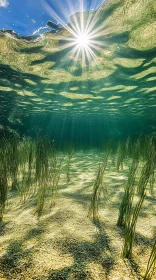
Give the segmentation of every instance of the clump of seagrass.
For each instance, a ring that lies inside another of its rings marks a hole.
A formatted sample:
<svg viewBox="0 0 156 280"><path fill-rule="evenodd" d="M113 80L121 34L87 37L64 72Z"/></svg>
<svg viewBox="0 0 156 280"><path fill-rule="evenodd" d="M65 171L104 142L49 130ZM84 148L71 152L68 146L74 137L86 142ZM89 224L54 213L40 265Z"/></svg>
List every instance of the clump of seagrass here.
<svg viewBox="0 0 156 280"><path fill-rule="evenodd" d="M126 184L125 190L119 210L119 215L117 223L118 226L122 226L125 227L126 221L128 218L128 216L131 212L133 199L135 191L135 183L136 173L138 166L138 162L134 159L130 168L129 167L129 172L127 186Z"/></svg>
<svg viewBox="0 0 156 280"><path fill-rule="evenodd" d="M154 193L155 182L155 178L156 162L156 146L153 140L153 137L151 137L151 142L150 147L149 147L151 152L153 155L153 159L150 172L149 185L149 191L152 196Z"/></svg>
<svg viewBox="0 0 156 280"><path fill-rule="evenodd" d="M151 162L150 170L148 172L150 173L149 180L149 191L152 196L154 194L155 178L156 161L156 148L153 137L152 137L149 139L147 151L148 155L151 154L151 157L153 157L152 164ZM140 186L138 186L138 193L140 190Z"/></svg>
<svg viewBox="0 0 156 280"><path fill-rule="evenodd" d="M117 223L118 226L122 226L125 227L126 221L131 213L133 199L135 192L135 187L136 173L138 168L139 162L139 147L140 143L137 141L134 145L134 152L131 166L129 169L128 179L127 184L125 188L124 194L120 205L119 211L119 215Z"/></svg>
<svg viewBox="0 0 156 280"><path fill-rule="evenodd" d="M126 148L124 144L125 143L119 143L118 149L117 154L118 152L117 165L117 171L121 170L119 169L123 170L123 163L126 156Z"/></svg>
<svg viewBox="0 0 156 280"><path fill-rule="evenodd" d="M49 172L49 180L50 188L51 204L51 208L54 204L55 206L55 202L58 189L58 185L60 177L62 162L62 160L59 161L55 156L55 162L53 159L53 164Z"/></svg>
<svg viewBox="0 0 156 280"><path fill-rule="evenodd" d="M144 280L148 280L152 279L152 275L156 267L156 240L152 248L152 249L148 262L145 274L143 278Z"/></svg>
<svg viewBox="0 0 156 280"><path fill-rule="evenodd" d="M46 192L46 188L48 175L48 155L49 147L50 147L48 142L43 140L39 138L38 140L37 138L36 149L36 175L35 173L36 184L38 185L37 196L37 200L36 213L37 213L39 217L42 213L44 205Z"/></svg>
<svg viewBox="0 0 156 280"><path fill-rule="evenodd" d="M109 152L108 153L105 158L103 163L101 164L99 164L98 172L93 186L93 192L92 192L90 205L88 213L88 217L93 219L94 221L98 221L99 219L98 208L99 210L99 203L101 191L105 194L107 193L107 189L104 190L105 185L104 184L104 173L106 169L108 160Z"/></svg>
<svg viewBox="0 0 156 280"><path fill-rule="evenodd" d="M154 193L154 189L155 183L156 180L155 179L156 176L155 171L155 165L154 163L151 171L151 175L149 181L150 186L149 190L151 195L155 194Z"/></svg>
<svg viewBox="0 0 156 280"><path fill-rule="evenodd" d="M51 200L50 206L51 208L54 204L55 206L55 202L58 190L58 186L61 172L62 160L62 159L59 160L56 155L56 149L55 151L54 141L53 141L51 146L50 147L50 161L49 165L50 165L49 169L48 180L48 189Z"/></svg>
<svg viewBox="0 0 156 280"><path fill-rule="evenodd" d="M33 167L34 159L34 147L33 142L29 139L24 139L21 143L19 147L19 154L20 152L19 161L19 177L18 182L19 180L18 189L23 202L25 203L27 197L30 191L31 186L32 186L33 171L34 165Z"/></svg>
<svg viewBox="0 0 156 280"><path fill-rule="evenodd" d="M139 200L134 209L134 210L133 214L128 216L128 218L126 222L125 237L124 241L123 256L124 258L128 258L128 259L132 258L132 250L134 242L135 234L135 230L137 221L142 205L145 198L145 193L143 192Z"/></svg>
<svg viewBox="0 0 156 280"><path fill-rule="evenodd" d="M68 152L67 163L66 167L66 171L67 183L69 183L71 179L70 176L70 170L71 160L73 156L74 152L72 150Z"/></svg>
<svg viewBox="0 0 156 280"><path fill-rule="evenodd" d="M2 221L5 207L6 205L8 190L8 180L9 168L8 170L9 162L9 142L5 139L3 139L0 146L0 221Z"/></svg>
<svg viewBox="0 0 156 280"><path fill-rule="evenodd" d="M6 171L5 169L1 170L0 171L1 173L2 171L2 175L0 177L0 221L2 221L3 217L3 215L6 203L7 198L8 184L7 180Z"/></svg>
<svg viewBox="0 0 156 280"><path fill-rule="evenodd" d="M5 165L3 167L1 164L0 169L0 221L2 221L3 217L3 215L7 199L8 186L7 173L7 169Z"/></svg>
<svg viewBox="0 0 156 280"><path fill-rule="evenodd" d="M146 188L150 175L151 166L153 161L153 155L152 150L150 156L149 154L149 159L145 164L142 169L141 176L139 182L141 188L140 189L140 194L139 192L140 197L134 208L133 214L131 210L131 208L129 214L128 212L126 216L125 233L124 243L123 252L123 257L126 258L131 258L132 256L132 250L134 242L135 234L136 222L137 224L138 217L140 213L142 205L146 196ZM141 185L142 182L142 187Z"/></svg>
<svg viewBox="0 0 156 280"><path fill-rule="evenodd" d="M10 175L12 183L11 189L13 190L17 190L18 188L18 173L19 161L18 144L19 143L18 139L14 138L12 139L10 139L9 156L9 167Z"/></svg>
<svg viewBox="0 0 156 280"><path fill-rule="evenodd" d="M138 183L138 189L137 187L138 194L141 194L145 184L147 185L148 182L150 182L150 190L152 194L154 185L150 180L153 180L153 175L155 171L155 162L156 156L155 147L152 141L152 137L149 142L148 151L148 156L146 164L144 165L140 179Z"/></svg>

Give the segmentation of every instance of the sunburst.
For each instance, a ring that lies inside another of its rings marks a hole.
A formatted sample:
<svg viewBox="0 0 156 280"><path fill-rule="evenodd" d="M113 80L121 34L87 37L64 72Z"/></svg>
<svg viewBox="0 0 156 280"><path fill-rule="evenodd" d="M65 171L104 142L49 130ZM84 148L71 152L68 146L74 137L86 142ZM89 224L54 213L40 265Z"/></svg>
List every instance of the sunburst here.
<svg viewBox="0 0 156 280"><path fill-rule="evenodd" d="M81 59L82 67L86 67L87 63L89 65L90 62L94 62L96 66L98 66L97 53L99 53L103 47L103 42L102 38L104 25L98 24L98 15L100 8L95 11L95 7L93 7L93 11L85 12L83 1L81 0L78 11L76 11L72 1L68 0L68 6L64 11L62 7L62 16L59 16L53 8L46 2L44 6L50 12L51 16L67 30L69 35L68 37L64 39L67 42L62 46L62 49L67 49L66 57L64 57L64 64L66 60L69 61L69 56L73 61L73 65L70 66L72 67ZM58 1L58 7L61 8L61 2ZM67 24L69 18L69 14L71 14L70 19L70 23ZM63 20L63 18L66 19L67 20ZM97 1L93 1L94 3Z"/></svg>
<svg viewBox="0 0 156 280"><path fill-rule="evenodd" d="M76 36L78 38L75 39L75 43L78 44L79 47L82 48L87 48L88 47L90 43L89 39L89 35L83 32Z"/></svg>

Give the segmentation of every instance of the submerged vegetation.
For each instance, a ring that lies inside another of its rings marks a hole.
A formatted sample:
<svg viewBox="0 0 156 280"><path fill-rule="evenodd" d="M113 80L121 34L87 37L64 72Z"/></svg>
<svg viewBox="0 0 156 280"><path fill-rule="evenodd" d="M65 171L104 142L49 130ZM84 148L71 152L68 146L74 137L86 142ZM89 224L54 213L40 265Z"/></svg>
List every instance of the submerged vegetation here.
<svg viewBox="0 0 156 280"><path fill-rule="evenodd" d="M132 250L134 242L135 237L135 233L137 221L144 201L146 196L147 190L147 185L150 179L153 174L155 167L155 162L156 152L155 145L152 136L147 143L147 151L145 161L142 168L140 173L140 177L137 184L137 188L138 200L134 207L132 207L134 199L135 192L136 178L136 174L139 163L139 154L141 157L141 144L139 140L137 142L135 146L134 153L135 156L132 161L132 165L129 171L128 181L122 201L120 208L120 212L118 222L117 224L120 226L125 226L125 237L123 251L123 258L132 258ZM152 187L149 187L149 190L151 193L150 188Z"/></svg>
<svg viewBox="0 0 156 280"><path fill-rule="evenodd" d="M146 272L144 276L144 280L147 280L152 278L152 275L154 271L156 263L156 240L153 245L149 259L147 266Z"/></svg>
<svg viewBox="0 0 156 280"><path fill-rule="evenodd" d="M100 197L102 192L102 190L106 198L107 189L104 183L104 174L107 167L107 165L109 153L108 153L105 158L103 162L100 164L99 165L98 172L93 186L93 190L91 198L91 201L88 214L88 217L93 218L94 221L99 220L98 210L99 206Z"/></svg>
<svg viewBox="0 0 156 280"><path fill-rule="evenodd" d="M31 1L18 1L18 6L6 0L0 0L0 22L2 30L0 30L0 197L0 280L145 280L156 279L156 227L156 131L155 56L156 36L155 32L156 0L127 0ZM9 29L14 27L14 31Z"/></svg>
<svg viewBox="0 0 156 280"><path fill-rule="evenodd" d="M127 184L125 188L125 190L120 207L119 212L119 217L117 223L118 226L124 226L125 228L126 222L128 219L129 214L131 213L133 197L134 197L135 185L136 173L138 165L138 163L133 160L132 163L131 167L129 169L128 179Z"/></svg>
<svg viewBox="0 0 156 280"><path fill-rule="evenodd" d="M67 178L67 183L71 182L70 181L70 166L71 160L73 156L73 153L75 153L71 150L69 150L67 157L67 163L66 168L67 172L66 170Z"/></svg>
<svg viewBox="0 0 156 280"><path fill-rule="evenodd" d="M39 137L35 139L25 138L21 140L14 138L7 139L5 138L1 139L0 154L0 221L5 220L5 209L8 195L16 193L19 194L21 203L25 205L33 200L35 205L34 212L40 217L46 211L51 211L51 207L55 205L56 197L60 190L63 186L59 184L60 182L60 177L63 178L65 186L70 182L70 187L72 187L72 179L74 176L74 168L71 169L71 160L73 157L73 150L70 149L63 152L63 154L55 149L54 143ZM128 137L127 141L113 145L109 143L102 153L102 159L98 161L95 167L95 179L92 186L92 192L88 194L90 201L88 208L88 217L95 222L100 223L99 209L103 209L105 203L101 203L103 194L105 201L111 200L109 193L109 186L106 179L111 168L117 174L122 173L126 174L127 178L124 182L124 191L120 199L119 213L117 221L117 225L123 230L124 237L123 250L121 249L123 258L133 259L133 248L135 245L136 225L143 205L148 193L154 199L156 157L156 139L152 136L150 137L143 137L133 142ZM150 279L155 266L155 242L148 262L144 279ZM122 171L129 165L129 170Z"/></svg>
<svg viewBox="0 0 156 280"><path fill-rule="evenodd" d="M0 150L0 160L1 158L0 165L0 220L1 222L3 218L3 214L7 198L8 186L8 178L7 161L6 163L8 149L3 149L3 144Z"/></svg>

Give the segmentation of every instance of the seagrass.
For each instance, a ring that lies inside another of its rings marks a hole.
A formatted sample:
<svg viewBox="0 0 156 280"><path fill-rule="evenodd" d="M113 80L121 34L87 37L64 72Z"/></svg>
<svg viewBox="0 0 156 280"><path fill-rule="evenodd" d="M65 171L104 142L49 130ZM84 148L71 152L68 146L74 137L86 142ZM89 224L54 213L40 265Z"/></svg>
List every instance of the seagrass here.
<svg viewBox="0 0 156 280"><path fill-rule="evenodd" d="M58 186L60 177L62 162L62 160L59 161L56 157L55 160L55 165L53 165L53 169L52 167L49 173L49 178L50 190L51 204L49 205L53 206L55 203L56 197L58 190Z"/></svg>
<svg viewBox="0 0 156 280"><path fill-rule="evenodd" d="M36 149L36 171L35 176L37 187L38 185L37 192L37 200L36 211L35 211L38 215L38 216L42 214L43 209L44 205L46 192L46 188L47 184L49 171L48 164L49 163L48 156L48 152L50 148L49 143L44 140L39 138L38 140L37 138Z"/></svg>
<svg viewBox="0 0 156 280"><path fill-rule="evenodd" d="M126 147L125 143L119 143L118 149L117 152L118 155L117 160L117 171L121 170L119 169L123 170L124 159L126 158Z"/></svg>
<svg viewBox="0 0 156 280"><path fill-rule="evenodd" d="M153 152L151 151L150 155L149 153L149 158L147 162L144 165L142 169L141 176L139 182L140 185L142 183L140 194L139 192L140 197L134 208L133 213L132 212L130 208L130 212L127 215L125 226L125 232L124 243L123 252L122 254L124 258L131 258L132 256L132 250L134 242L136 225L137 223L138 217L140 213L145 197L146 197L147 185L149 179L151 167L153 160Z"/></svg>
<svg viewBox="0 0 156 280"><path fill-rule="evenodd" d="M11 138L10 146L9 163L9 167L10 175L12 183L11 189L13 190L17 190L18 188L18 174L19 160L18 145L19 141L15 138L13 138L12 140Z"/></svg>
<svg viewBox="0 0 156 280"><path fill-rule="evenodd" d="M124 194L120 205L119 211L119 215L117 223L118 226L124 226L125 228L126 221L131 213L132 209L132 205L133 199L135 192L135 184L136 174L138 166L138 162L134 159L133 159L131 167L129 169L128 179L127 184L125 188Z"/></svg>
<svg viewBox="0 0 156 280"><path fill-rule="evenodd" d="M105 170L106 170L108 159L110 152L111 151L109 151L106 156L102 164L99 164L99 166L98 170L97 175L94 182L92 195L91 196L91 200L88 213L88 217L91 218L96 221L97 220L99 220L99 215L98 213L99 205L100 196L102 189L104 193L108 191L105 189L104 191L104 182L103 182Z"/></svg>
<svg viewBox="0 0 156 280"><path fill-rule="evenodd" d="M138 184L137 190L138 194L140 194L142 193L142 189L144 189L144 186L151 180L152 180L150 185L151 193L154 186L153 175L155 171L155 161L156 155L155 148L152 141L152 137L149 142L148 151L148 157L146 161L146 163L143 167L143 168Z"/></svg>
<svg viewBox="0 0 156 280"><path fill-rule="evenodd" d="M152 248L150 256L148 262L145 274L143 278L145 280L150 280L152 277L152 275L156 267L156 241L155 241Z"/></svg>
<svg viewBox="0 0 156 280"><path fill-rule="evenodd" d="M119 215L117 223L118 226L123 226L124 228L126 224L126 220L130 219L129 218L129 215L131 215L133 198L134 198L135 190L136 173L137 173L139 162L140 146L140 142L138 141L134 142L133 151L132 157L133 156L131 165L129 169L128 178L127 182L122 199L119 209Z"/></svg>
<svg viewBox="0 0 156 280"><path fill-rule="evenodd" d="M0 221L2 221L3 217L3 215L7 199L8 185L7 175L7 171L6 166L1 166L0 169Z"/></svg>
<svg viewBox="0 0 156 280"><path fill-rule="evenodd" d="M9 169L8 171L9 157L9 142L5 139L3 139L1 143L0 150L0 221L2 221L5 207L6 205L8 190L8 177Z"/></svg>
<svg viewBox="0 0 156 280"><path fill-rule="evenodd" d="M134 209L134 210L133 214L128 216L128 220L126 222L125 234L124 243L123 252L122 254L124 258L132 259L132 250L134 242L135 234L135 230L138 217L144 200L146 195L145 194L144 192L143 192L139 200Z"/></svg>
<svg viewBox="0 0 156 280"><path fill-rule="evenodd" d="M72 149L71 151L69 150L67 158L66 173L67 183L69 183L71 179L70 174L70 170L71 160L73 156L74 153Z"/></svg>
<svg viewBox="0 0 156 280"><path fill-rule="evenodd" d="M33 175L34 165L34 144L32 140L28 139L23 139L19 146L20 161L19 165L19 175L18 173L19 180L18 178L19 183L17 188L21 197L22 201L25 203L27 197L30 192L31 187L33 183L33 179L34 173Z"/></svg>

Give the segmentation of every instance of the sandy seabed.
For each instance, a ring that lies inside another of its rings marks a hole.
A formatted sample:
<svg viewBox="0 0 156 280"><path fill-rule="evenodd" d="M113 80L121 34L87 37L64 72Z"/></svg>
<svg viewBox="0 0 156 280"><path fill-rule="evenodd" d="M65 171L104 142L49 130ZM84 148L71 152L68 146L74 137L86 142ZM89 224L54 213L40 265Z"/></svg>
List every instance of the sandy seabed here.
<svg viewBox="0 0 156 280"><path fill-rule="evenodd" d="M137 223L135 241L132 260L123 259L121 255L124 242L124 230L116 226L119 207L127 179L129 164L128 160L125 162L123 171L117 172L110 158L104 177L108 192L106 200L102 199L100 203L99 212L100 219L97 224L87 217L93 185L97 172L99 164L103 159L103 155L95 151L87 153L78 152L72 157L70 168L70 183L66 183L66 175L62 169L59 185L56 203L52 208L49 207L48 198L47 198L42 216L39 219L35 213L35 202L30 196L24 205L16 192L9 193L8 202L4 216L4 220L0 225L0 280L26 280L30 279L35 280L66 280L106 280L124 280L141 279L145 272L156 232L156 198L148 193L144 203ZM152 278L156 280L156 273Z"/></svg>

